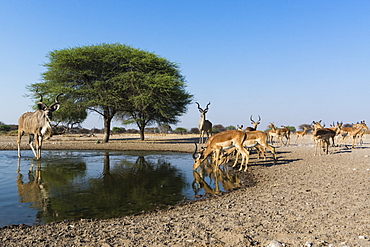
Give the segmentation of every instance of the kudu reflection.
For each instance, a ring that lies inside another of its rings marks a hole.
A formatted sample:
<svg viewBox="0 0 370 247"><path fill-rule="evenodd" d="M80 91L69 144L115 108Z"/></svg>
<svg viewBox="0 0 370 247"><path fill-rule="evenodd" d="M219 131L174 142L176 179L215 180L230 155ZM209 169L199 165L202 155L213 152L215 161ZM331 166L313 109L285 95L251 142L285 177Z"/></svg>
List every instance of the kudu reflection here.
<svg viewBox="0 0 370 247"><path fill-rule="evenodd" d="M16 182L17 184L18 194L20 203L31 203L32 207L37 208L41 213L45 213L51 210L49 187L48 188L47 184L43 182L41 175L41 163L39 162L35 164L31 164L30 169L28 171L28 182L24 182L27 180L23 176L20 169L20 160L18 160L18 164L17 173L18 173ZM33 168L35 166L35 171Z"/></svg>

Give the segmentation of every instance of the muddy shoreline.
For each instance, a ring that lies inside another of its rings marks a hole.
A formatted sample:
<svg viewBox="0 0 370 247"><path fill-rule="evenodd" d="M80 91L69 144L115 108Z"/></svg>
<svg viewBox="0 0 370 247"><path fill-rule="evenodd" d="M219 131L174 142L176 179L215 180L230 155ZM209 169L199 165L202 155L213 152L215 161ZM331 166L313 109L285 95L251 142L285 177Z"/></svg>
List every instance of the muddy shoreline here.
<svg viewBox="0 0 370 247"><path fill-rule="evenodd" d="M266 161L252 160L245 175L253 179L251 186L202 200L172 206L166 209L144 213L139 215L105 220L95 220L85 219L73 222L67 221L42 225L28 226L22 225L0 228L0 246L267 246L274 240L289 246L370 246L370 139L364 139L364 145L358 146L353 150L342 149L330 155L313 156L312 140L309 136L299 145L293 144L289 147L277 147L279 162L273 165L270 152ZM141 143L136 136L123 136L113 136L109 143L99 143L99 137L55 136L44 143L44 149L90 149L145 150L175 151L191 153L194 148L193 142L197 136L147 136L147 140ZM16 137L1 136L0 150L16 150ZM22 142L22 148L26 148L26 138Z"/></svg>

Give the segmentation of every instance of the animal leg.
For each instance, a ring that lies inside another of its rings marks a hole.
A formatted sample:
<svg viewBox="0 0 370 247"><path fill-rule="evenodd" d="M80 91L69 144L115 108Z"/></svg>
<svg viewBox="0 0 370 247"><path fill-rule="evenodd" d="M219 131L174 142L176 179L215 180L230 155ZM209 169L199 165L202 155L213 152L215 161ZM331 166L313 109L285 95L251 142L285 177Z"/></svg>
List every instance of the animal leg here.
<svg viewBox="0 0 370 247"><path fill-rule="evenodd" d="M38 140L37 153L37 157L38 155L37 159L40 159L41 157L41 150L43 138L40 134L40 136L38 136Z"/></svg>
<svg viewBox="0 0 370 247"><path fill-rule="evenodd" d="M29 143L28 143L31 148L33 152L35 157L37 158L37 155L34 147L32 143L34 140L34 135L31 135L30 133L29 138Z"/></svg>
<svg viewBox="0 0 370 247"><path fill-rule="evenodd" d="M239 153L241 153L237 150L236 149L235 161L232 167L235 167L237 165L239 157Z"/></svg>
<svg viewBox="0 0 370 247"><path fill-rule="evenodd" d="M355 142L356 140L356 136L353 136L353 138L352 147L350 148L354 149Z"/></svg>
<svg viewBox="0 0 370 247"><path fill-rule="evenodd" d="M243 160L242 158L242 163L241 163L239 171L241 171L244 163L245 168L244 171L247 171L249 158L249 152L240 144L237 145L235 145L236 149L242 154Z"/></svg>
<svg viewBox="0 0 370 247"><path fill-rule="evenodd" d="M270 150L273 155L274 162L278 161L277 160L276 151L275 153L275 148L272 146L267 144L267 146L266 147Z"/></svg>
<svg viewBox="0 0 370 247"><path fill-rule="evenodd" d="M21 140L23 133L19 132L18 135L17 141L18 151L18 156L20 159L21 155L20 148Z"/></svg>

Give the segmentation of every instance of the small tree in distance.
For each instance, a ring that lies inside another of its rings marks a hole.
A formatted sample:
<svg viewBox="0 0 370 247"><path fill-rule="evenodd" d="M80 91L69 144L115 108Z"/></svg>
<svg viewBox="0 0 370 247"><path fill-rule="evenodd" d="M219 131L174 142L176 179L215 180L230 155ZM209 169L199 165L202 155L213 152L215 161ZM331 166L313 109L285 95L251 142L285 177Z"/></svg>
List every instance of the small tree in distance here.
<svg viewBox="0 0 370 247"><path fill-rule="evenodd" d="M113 127L112 130L113 133L117 133L118 134L126 132L125 128L117 127Z"/></svg>
<svg viewBox="0 0 370 247"><path fill-rule="evenodd" d="M158 128L160 132L160 133L165 134L169 133L172 129L170 125L166 123L162 124L160 124L159 123Z"/></svg>
<svg viewBox="0 0 370 247"><path fill-rule="evenodd" d="M224 129L229 130L236 130L236 127L232 125L228 126Z"/></svg>
<svg viewBox="0 0 370 247"><path fill-rule="evenodd" d="M200 134L200 132L198 128L196 127L192 128L190 130L191 135L192 134Z"/></svg>
<svg viewBox="0 0 370 247"><path fill-rule="evenodd" d="M290 133L295 133L296 132L296 128L293 126L284 126L287 128L292 132Z"/></svg>
<svg viewBox="0 0 370 247"><path fill-rule="evenodd" d="M178 127L174 130L174 133L179 134L184 134L188 131L187 130L186 128Z"/></svg>
<svg viewBox="0 0 370 247"><path fill-rule="evenodd" d="M226 129L223 125L219 124L215 125L214 125L212 129L212 132L215 133L219 133L225 131Z"/></svg>
<svg viewBox="0 0 370 247"><path fill-rule="evenodd" d="M312 128L310 124L302 124L298 126L298 130L301 131L305 130L304 129L305 126L307 130L310 131L312 130Z"/></svg>
<svg viewBox="0 0 370 247"><path fill-rule="evenodd" d="M0 131L4 131L5 132L10 131L11 127L7 125L3 124L0 124Z"/></svg>

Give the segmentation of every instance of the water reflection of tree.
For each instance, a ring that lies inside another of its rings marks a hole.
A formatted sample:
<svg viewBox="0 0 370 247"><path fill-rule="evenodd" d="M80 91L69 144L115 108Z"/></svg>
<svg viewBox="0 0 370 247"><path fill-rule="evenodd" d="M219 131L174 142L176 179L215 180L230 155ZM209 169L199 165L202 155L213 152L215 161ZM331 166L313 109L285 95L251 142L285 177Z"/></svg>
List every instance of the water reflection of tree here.
<svg viewBox="0 0 370 247"><path fill-rule="evenodd" d="M63 179L65 183L56 185L64 189L57 189L59 192L58 197L53 199L53 209L57 210L58 216L48 219L47 222L65 219L94 218L104 218L117 217L137 213L143 210L151 210L162 206L176 203L184 199L182 191L186 184L185 178L177 168L172 166L164 160L159 159L155 162L146 161L144 156L139 156L135 162L131 162L124 160L117 164L111 166L108 151L104 155L103 171L101 176L84 180L85 184L82 186L74 186L70 179Z"/></svg>
<svg viewBox="0 0 370 247"><path fill-rule="evenodd" d="M43 162L43 176L45 180L49 183L51 187L56 188L62 186L71 184L71 180L72 181L80 177L84 177L86 174L86 170L87 166L83 159L79 158L69 158L65 159Z"/></svg>
<svg viewBox="0 0 370 247"><path fill-rule="evenodd" d="M144 210L152 210L159 206L173 204L182 200L183 196L182 191L186 183L185 179L179 171L179 170L172 166L166 161L158 159L156 163L146 161L144 156L139 156L134 164L125 160L116 165L110 170L105 169L102 178L96 178L90 179L90 189L102 196L94 199L102 208L97 208L92 204L93 210L100 211L101 214L106 212L106 217L118 216L135 213ZM111 168L105 163L104 168ZM110 161L106 157L104 161Z"/></svg>

